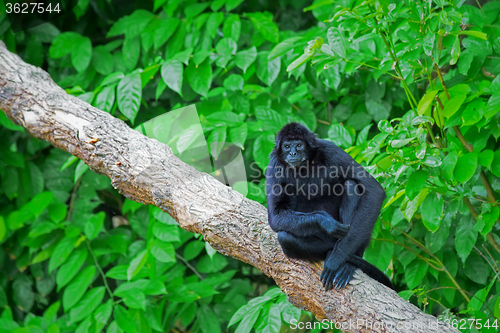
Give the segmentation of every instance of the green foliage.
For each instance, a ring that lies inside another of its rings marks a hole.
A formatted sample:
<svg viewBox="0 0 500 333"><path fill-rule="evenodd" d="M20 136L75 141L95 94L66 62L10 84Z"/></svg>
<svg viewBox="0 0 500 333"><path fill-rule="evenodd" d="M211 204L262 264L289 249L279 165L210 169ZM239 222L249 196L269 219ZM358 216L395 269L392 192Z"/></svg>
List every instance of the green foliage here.
<svg viewBox="0 0 500 333"><path fill-rule="evenodd" d="M500 318L500 286L498 282L500 194L500 25L498 1L489 1L479 8L460 1L294 1L260 2L235 0L131 2L117 11L109 2L81 1L67 17L13 34L5 15L0 14L0 39L29 63L43 67L66 91L132 125L152 130L153 136L180 153L205 139L209 152L216 160L230 143L242 149L248 178L232 186L252 199L265 204L264 175L276 132L287 122L297 121L349 152L379 180L388 195L364 257L390 275L401 295L442 320L476 319L484 332L494 331L493 323ZM56 332L145 332L174 330L200 332L234 331L278 332L283 324L309 319L252 267L217 253L199 237L179 228L176 221L156 207L145 207L122 197L105 177L94 174L83 162L28 135L0 113L0 173L0 308L0 331L21 330ZM195 103L201 126L176 133L183 119L169 127L149 119Z"/></svg>

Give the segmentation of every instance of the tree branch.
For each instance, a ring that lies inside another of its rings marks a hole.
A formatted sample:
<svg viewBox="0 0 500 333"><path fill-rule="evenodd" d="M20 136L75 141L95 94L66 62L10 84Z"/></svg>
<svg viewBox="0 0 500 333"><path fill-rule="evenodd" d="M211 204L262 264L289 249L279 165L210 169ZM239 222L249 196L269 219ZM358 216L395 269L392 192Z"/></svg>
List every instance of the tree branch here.
<svg viewBox="0 0 500 333"><path fill-rule="evenodd" d="M45 71L25 63L17 56L7 50L4 43L0 41L0 109L15 123L24 127L30 134L80 158L94 171L110 178L113 186L128 198L149 205L155 205L173 216L183 229L201 234L219 252L255 266L265 274L273 278L294 305L312 312L319 319L326 319L339 323L344 323L343 330L353 332L372 331L395 332L458 332L430 315L424 313L389 289L359 272L349 286L339 292L333 291L325 292L319 280L320 268L315 265L285 257L279 246L275 233L268 227L266 207L244 197L207 174L199 172L176 157L169 147L130 128L122 121L68 94L54 83Z"/></svg>

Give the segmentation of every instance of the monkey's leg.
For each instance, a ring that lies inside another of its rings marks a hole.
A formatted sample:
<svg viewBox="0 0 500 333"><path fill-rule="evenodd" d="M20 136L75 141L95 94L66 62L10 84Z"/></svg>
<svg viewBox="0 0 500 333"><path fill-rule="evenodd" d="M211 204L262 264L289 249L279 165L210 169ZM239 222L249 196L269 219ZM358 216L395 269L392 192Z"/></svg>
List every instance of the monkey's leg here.
<svg viewBox="0 0 500 333"><path fill-rule="evenodd" d="M357 267L351 263L348 262L340 263L335 247L333 250L328 253L324 265L324 269L321 275L321 279L326 290L331 290L334 286L338 289L345 287L352 278ZM342 195L340 209L340 216L341 222L345 225L350 226L352 217L360 202L361 197L359 191L356 190L357 182L348 179L344 184L344 194ZM356 233L356 230L351 231Z"/></svg>
<svg viewBox="0 0 500 333"><path fill-rule="evenodd" d="M332 238L312 236L304 237L297 237L289 233L282 231L278 232L278 240L285 254L286 255L291 258L313 261L324 260L328 252L332 250L336 242Z"/></svg>

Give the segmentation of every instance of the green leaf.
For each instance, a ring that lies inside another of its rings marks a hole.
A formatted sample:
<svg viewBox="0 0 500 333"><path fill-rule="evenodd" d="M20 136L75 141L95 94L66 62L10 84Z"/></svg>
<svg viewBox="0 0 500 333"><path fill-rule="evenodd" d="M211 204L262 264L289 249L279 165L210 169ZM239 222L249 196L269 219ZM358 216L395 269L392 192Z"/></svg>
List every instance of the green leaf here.
<svg viewBox="0 0 500 333"><path fill-rule="evenodd" d="M10 230L16 230L22 227L26 221L27 221L33 217L33 215L30 210L29 207L25 206L20 209L21 210L11 212L7 218L7 224Z"/></svg>
<svg viewBox="0 0 500 333"><path fill-rule="evenodd" d="M451 50L451 55L452 57L450 61L450 65L455 65L457 62L459 58L461 49L460 38L459 40L458 36L456 37Z"/></svg>
<svg viewBox="0 0 500 333"><path fill-rule="evenodd" d="M120 328L124 331L128 333L134 333L136 332L135 328L135 324L133 319L125 309L124 307L118 304L114 306L114 318L119 327Z"/></svg>
<svg viewBox="0 0 500 333"><path fill-rule="evenodd" d="M219 322L217 317L210 307L207 305L202 303L198 309L196 316L200 326L201 331L204 333L217 333L221 332Z"/></svg>
<svg viewBox="0 0 500 333"><path fill-rule="evenodd" d="M76 184L76 183L80 178L89 168L87 164L85 164L83 160L80 160L78 163L76 168L75 171L74 183Z"/></svg>
<svg viewBox="0 0 500 333"><path fill-rule="evenodd" d="M486 104L486 107L484 112L484 116L486 119L490 119L500 111L500 92L497 92L491 96Z"/></svg>
<svg viewBox="0 0 500 333"><path fill-rule="evenodd" d="M140 103L142 96L141 79L139 73L133 73L128 75L121 79L118 85L117 89L118 107L122 114L130 120L132 124L133 124L139 110Z"/></svg>
<svg viewBox="0 0 500 333"><path fill-rule="evenodd" d="M184 9L184 14L185 14L187 18L193 18L197 16L203 12L209 5L209 3L197 3L186 6Z"/></svg>
<svg viewBox="0 0 500 333"><path fill-rule="evenodd" d="M112 312L113 308L113 302L110 298L106 303L102 304L98 307L94 313L93 317L94 317L97 324L99 325L99 324L103 325L102 327L107 324Z"/></svg>
<svg viewBox="0 0 500 333"><path fill-rule="evenodd" d="M85 222L84 230L86 237L90 240L92 240L96 238L99 234L103 226L104 221L105 217L106 216L104 212L100 212L98 213L92 216L92 217Z"/></svg>
<svg viewBox="0 0 500 333"><path fill-rule="evenodd" d="M237 53L234 60L237 67L239 68L245 73L249 66L256 60L257 56L257 50L255 46L252 46L251 48Z"/></svg>
<svg viewBox="0 0 500 333"><path fill-rule="evenodd" d="M257 59L256 70L257 77L263 82L269 86L276 80L278 76L281 69L281 58L276 58L270 61L267 60L268 54L270 54L266 51L264 52L260 52Z"/></svg>
<svg viewBox="0 0 500 333"><path fill-rule="evenodd" d="M458 152L453 150L444 158L441 166L440 167L444 177L447 180L452 180L453 176L453 172L456 165L458 158Z"/></svg>
<svg viewBox="0 0 500 333"><path fill-rule="evenodd" d="M394 248L394 243L387 241L373 241L368 247L365 253L365 257L370 263L374 265L382 271L387 270L393 258ZM393 236L384 231L384 234L379 234L380 238L391 240Z"/></svg>
<svg viewBox="0 0 500 333"><path fill-rule="evenodd" d="M126 76L121 72L116 72L111 74L110 74L104 78L102 82L100 84L101 87L108 85L112 85L116 83L124 77Z"/></svg>
<svg viewBox="0 0 500 333"><path fill-rule="evenodd" d="M492 287L495 282L495 279L492 279L488 286L476 292L476 293L473 298L472 296L467 306L467 310L470 311L475 311L479 312L483 306L484 305L486 304L487 297ZM489 322L488 326L484 325L489 328ZM494 322L496 323L496 318Z"/></svg>
<svg viewBox="0 0 500 333"><path fill-rule="evenodd" d="M153 227L153 234L159 239L166 242L172 242L179 241L179 230L177 226L173 225L168 225L161 223L155 223Z"/></svg>
<svg viewBox="0 0 500 333"><path fill-rule="evenodd" d="M161 75L163 80L167 86L171 89L175 91L182 96L182 92L183 74L184 69L182 63L177 60L168 60L162 65L161 70Z"/></svg>
<svg viewBox="0 0 500 333"><path fill-rule="evenodd" d="M210 149L210 154L216 159L218 158L223 148L226 141L227 131L227 127L225 124L224 126L218 127L211 132L207 139Z"/></svg>
<svg viewBox="0 0 500 333"><path fill-rule="evenodd" d="M272 304L269 310L267 321L267 322L264 329L268 332L279 332L282 324L281 321L281 313L280 308L278 304Z"/></svg>
<svg viewBox="0 0 500 333"><path fill-rule="evenodd" d="M101 303L105 293L105 287L101 286L92 289L88 291L78 305L71 309L70 314L70 321L74 323L82 320L91 315L92 313Z"/></svg>
<svg viewBox="0 0 500 333"><path fill-rule="evenodd" d="M391 147L396 148L400 148L405 146L409 143L415 139L416 138L408 138L406 139L394 140L390 141L390 143Z"/></svg>
<svg viewBox="0 0 500 333"><path fill-rule="evenodd" d="M457 181L463 183L467 182L474 174L476 170L478 162L478 154L473 152L474 153L467 153L463 155L458 158L457 163L454 170L454 176Z"/></svg>
<svg viewBox="0 0 500 333"><path fill-rule="evenodd" d="M43 315L43 318L47 321L45 322L50 323L54 322L57 317L57 314L60 308L60 304L61 304L59 300L57 300L48 307L45 311Z"/></svg>
<svg viewBox="0 0 500 333"><path fill-rule="evenodd" d="M449 118L455 114L466 99L466 95L464 94L460 94L458 95L453 97L444 104L443 115L447 118Z"/></svg>
<svg viewBox="0 0 500 333"><path fill-rule="evenodd" d="M76 276L76 278L65 288L62 301L64 310L66 312L74 306L81 299L92 282L96 272L96 266L88 266Z"/></svg>
<svg viewBox="0 0 500 333"><path fill-rule="evenodd" d="M152 241L151 249L151 253L157 260L165 263L170 262L175 262L175 251L173 246L172 243L164 242L157 239ZM189 260L191 259L187 259L185 260Z"/></svg>
<svg viewBox="0 0 500 333"><path fill-rule="evenodd" d="M483 116L483 113L484 103L482 99L475 99L466 106L462 114L462 118L463 122L462 126L469 126L475 124L481 120Z"/></svg>
<svg viewBox="0 0 500 333"><path fill-rule="evenodd" d="M424 53L428 56L432 56L432 54L434 47L435 37L435 33L433 32L430 32L426 33L423 39L423 45Z"/></svg>
<svg viewBox="0 0 500 333"><path fill-rule="evenodd" d="M202 96L206 97L209 90L212 84L212 68L209 62L209 59L207 59L198 66L194 66L196 65L192 61L186 69L186 73L189 83L194 91Z"/></svg>
<svg viewBox="0 0 500 333"><path fill-rule="evenodd" d="M473 219L470 215L469 217L463 217L459 220L457 228L455 235L455 245L458 255L464 263L472 250L476 242L477 238L477 232L474 227Z"/></svg>
<svg viewBox="0 0 500 333"><path fill-rule="evenodd" d="M417 258L412 261L411 263L406 266L405 271L405 278L407 285L409 289L413 289L419 285L422 281L426 274L429 266L426 262L422 260Z"/></svg>
<svg viewBox="0 0 500 333"><path fill-rule="evenodd" d="M0 242L2 242L3 241L5 236L7 232L7 228L3 217L1 215L0 218Z"/></svg>
<svg viewBox="0 0 500 333"><path fill-rule="evenodd" d="M336 27L332 27L328 29L327 36L331 50L335 53L335 55L341 58L346 58L346 52L344 44L344 39L343 32L339 30L340 29Z"/></svg>
<svg viewBox="0 0 500 333"><path fill-rule="evenodd" d="M349 132L345 129L345 127L339 124L332 124L328 132L328 136L330 140L331 141L337 145L343 148L346 148L351 146L353 142L353 139Z"/></svg>
<svg viewBox="0 0 500 333"><path fill-rule="evenodd" d="M21 126L16 125L8 118L7 117L5 113L1 112L0 115L0 125L5 127L11 130L15 131L19 131L23 132L24 130L25 129Z"/></svg>
<svg viewBox="0 0 500 333"><path fill-rule="evenodd" d="M90 63L92 56L92 45L91 40L87 37L82 37L74 41L76 42L72 45L71 58L73 67L80 73L84 72L87 68Z"/></svg>
<svg viewBox="0 0 500 333"><path fill-rule="evenodd" d="M49 273L51 272L65 262L74 249L77 239L73 238L63 238L58 244L55 248L53 253L49 261L49 268L48 266Z"/></svg>
<svg viewBox="0 0 500 333"><path fill-rule="evenodd" d="M460 35L467 35L479 38L485 40L487 40L487 34L479 31L467 30L460 32Z"/></svg>
<svg viewBox="0 0 500 333"><path fill-rule="evenodd" d="M205 33L207 33L213 40L217 34L217 30L224 19L224 14L221 12L214 12L210 14L209 15L209 16L206 23ZM224 36L229 37L227 33L226 35L226 32L224 32ZM228 19L233 16L234 15L229 15ZM231 31L227 31L228 33Z"/></svg>
<svg viewBox="0 0 500 333"><path fill-rule="evenodd" d="M40 68L43 64L45 54L42 43L37 35L33 34L28 39L24 55L24 61L33 65Z"/></svg>
<svg viewBox="0 0 500 333"><path fill-rule="evenodd" d="M400 209L402 212L404 217L410 222L412 218L415 213L421 205L423 201L429 192L429 188L423 188L420 192L418 196L416 196L413 200L409 201L404 201L402 207L401 205Z"/></svg>
<svg viewBox="0 0 500 333"><path fill-rule="evenodd" d="M226 0L225 3L225 8L228 13L240 5L243 1L244 0Z"/></svg>
<svg viewBox="0 0 500 333"><path fill-rule="evenodd" d="M194 240L190 242L189 242L184 249L183 255L185 260L191 260L197 257L205 247L205 243L198 240Z"/></svg>
<svg viewBox="0 0 500 333"><path fill-rule="evenodd" d="M1 178L2 182L1 183L1 187L3 191L9 200L14 199L18 194L20 182L19 174L17 168L9 166L10 167L6 167L3 175Z"/></svg>
<svg viewBox="0 0 500 333"><path fill-rule="evenodd" d="M493 161L494 157L494 152L491 150L485 150L478 154L478 163L483 166L487 168L489 168L491 165Z"/></svg>
<svg viewBox="0 0 500 333"><path fill-rule="evenodd" d="M230 141L238 147L243 149L247 137L248 131L248 127L246 123L243 124L239 126L231 126L229 129L229 137Z"/></svg>
<svg viewBox="0 0 500 333"><path fill-rule="evenodd" d="M53 192L50 192L46 191L48 192L43 192L35 196L28 204L28 206L33 215L38 216L48 207L53 198Z"/></svg>
<svg viewBox="0 0 500 333"><path fill-rule="evenodd" d="M189 65L189 61L193 52L193 48L189 48L185 50L177 53L176 53L172 59L172 60L176 60L180 61L186 65L186 66Z"/></svg>
<svg viewBox="0 0 500 333"><path fill-rule="evenodd" d="M414 172L409 178L407 182L406 189L406 196L411 200L413 200L421 191L424 187L427 180L429 176L428 172L424 170L421 170Z"/></svg>
<svg viewBox="0 0 500 333"><path fill-rule="evenodd" d="M129 70L133 70L136 66L139 59L140 53L140 36L130 37L126 36L122 46L122 52L124 56L123 59L125 65Z"/></svg>
<svg viewBox="0 0 500 333"><path fill-rule="evenodd" d="M299 67L306 62L312 57L313 53L305 53L300 56L300 57L296 59L287 67L286 71L289 72L290 72Z"/></svg>
<svg viewBox="0 0 500 333"><path fill-rule="evenodd" d="M125 305L130 308L134 308L139 309L146 310L146 299L145 295L141 290L134 288L121 292L119 296L122 297Z"/></svg>
<svg viewBox="0 0 500 333"><path fill-rule="evenodd" d="M475 226L475 229L480 232L483 236L490 232L492 228L495 224L500 216L500 209L497 207L489 207L489 205L484 205L482 213L479 217L477 222Z"/></svg>
<svg viewBox="0 0 500 333"><path fill-rule="evenodd" d="M112 109L115 101L115 95L116 85L112 85L104 88L97 96L95 102L95 106L100 109L109 113Z"/></svg>
<svg viewBox="0 0 500 333"><path fill-rule="evenodd" d="M235 14L228 15L224 20L224 18L223 13L217 13L220 14L221 18L220 22L224 21L224 23L222 31L224 36L231 38L235 41L237 42L239 39L241 31L241 24L239 15ZM212 37L214 38L216 33L215 31L215 33Z"/></svg>
<svg viewBox="0 0 500 333"><path fill-rule="evenodd" d="M425 114L432 104L436 95L439 91L440 90L430 90L432 91L427 91L426 93L419 102L418 104L417 111L418 109L418 114L421 115Z"/></svg>
<svg viewBox="0 0 500 333"><path fill-rule="evenodd" d="M237 44L233 39L229 38L223 38L217 43L216 48L216 52L220 55L218 59L216 61L217 66L222 67L226 67L226 66L228 62L232 57L232 55L235 55L237 51Z"/></svg>
<svg viewBox="0 0 500 333"><path fill-rule="evenodd" d="M269 54L268 56L268 60L272 60L286 53L293 48L296 43L304 39L304 37L298 37L300 36L296 37L289 38L280 43L275 46Z"/></svg>
<svg viewBox="0 0 500 333"><path fill-rule="evenodd" d="M117 36L123 34L125 34L128 38L132 38L139 35L146 27L153 18L153 13L143 9L139 9L135 11L130 15L125 16L116 21L107 33L106 38Z"/></svg>
<svg viewBox="0 0 500 333"><path fill-rule="evenodd" d="M493 94L500 93L500 75L497 75L495 79L491 82L490 89L492 93ZM1 124L1 120L0 122Z"/></svg>
<svg viewBox="0 0 500 333"><path fill-rule="evenodd" d="M254 144L253 151L253 156L257 164L262 170L266 169L269 163L269 156L274 148L275 143L275 139L273 134L264 133L259 136L256 140Z"/></svg>
<svg viewBox="0 0 500 333"><path fill-rule="evenodd" d="M231 74L225 79L223 84L224 86L227 90L235 91L242 90L243 88L244 80L242 76L237 74Z"/></svg>
<svg viewBox="0 0 500 333"><path fill-rule="evenodd" d="M127 270L127 280L130 280L129 281L140 272L142 268L147 261L149 251L145 250L144 250L135 257L131 262Z"/></svg>
<svg viewBox="0 0 500 333"><path fill-rule="evenodd" d="M29 238L35 238L42 235L47 234L54 230L58 228L58 226L54 223L49 221L45 221L43 222L37 223L33 225L28 235Z"/></svg>
<svg viewBox="0 0 500 333"><path fill-rule="evenodd" d="M261 307L251 307L253 308L249 308L247 312L243 318L235 331L235 333L250 333L250 332L254 325L260 313L261 309Z"/></svg>
<svg viewBox="0 0 500 333"><path fill-rule="evenodd" d="M74 251L62 266L58 269L56 279L57 287L58 285L57 291L59 291L75 277L85 262L87 257L88 252L84 249L79 248Z"/></svg>
<svg viewBox="0 0 500 333"><path fill-rule="evenodd" d="M355 144L358 146L366 142L368 137L369 131L372 125L372 124L365 126L359 133L358 133Z"/></svg>
<svg viewBox="0 0 500 333"><path fill-rule="evenodd" d="M159 24L158 28L154 30L154 50L157 50L167 42L176 30L180 23L180 19L173 17L164 18L159 20Z"/></svg>
<svg viewBox="0 0 500 333"><path fill-rule="evenodd" d="M35 294L32 289L32 283L29 277L25 274L21 274L17 273L12 284L12 298L16 306L22 311L26 313L29 313L34 304Z"/></svg>
<svg viewBox="0 0 500 333"><path fill-rule="evenodd" d="M263 126L262 126L264 130L269 130L274 132L278 132L287 122L285 118L280 114L274 110L270 108L262 106L257 106L255 109L255 117L262 122Z"/></svg>
<svg viewBox="0 0 500 333"><path fill-rule="evenodd" d="M426 197L423 202L421 211L422 219L424 225L429 231L433 232L437 231L440 226L443 216L444 201L441 195L435 192L430 192Z"/></svg>
<svg viewBox="0 0 500 333"><path fill-rule="evenodd" d="M60 58L69 53L72 52L74 46L83 38L80 34L73 32L65 32L60 34L53 40L49 50L49 54L51 58L56 58L54 59Z"/></svg>
<svg viewBox="0 0 500 333"><path fill-rule="evenodd" d="M495 176L500 177L500 150L495 150L493 161L490 168L492 172Z"/></svg>

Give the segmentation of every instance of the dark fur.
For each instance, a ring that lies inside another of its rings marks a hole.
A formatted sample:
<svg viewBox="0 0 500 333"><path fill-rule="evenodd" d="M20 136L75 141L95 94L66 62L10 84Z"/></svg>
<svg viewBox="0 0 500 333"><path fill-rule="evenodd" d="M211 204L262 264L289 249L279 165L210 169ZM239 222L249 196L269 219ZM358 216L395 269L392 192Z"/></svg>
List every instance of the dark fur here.
<svg viewBox="0 0 500 333"><path fill-rule="evenodd" d="M376 267L361 258L370 241L372 231L385 197L385 192L378 182L348 154L331 142L319 139L303 125L296 123L290 123L283 127L276 137L276 146L271 154L266 183L269 225L278 235L278 239L284 252L288 257L313 261L325 260L324 269L320 277L327 291L333 287L342 288L350 281L357 267L368 275L389 287L394 289L388 277ZM298 174L300 167L295 169L287 167L286 156L282 151L282 143L288 140L304 140L309 157L307 169L302 174ZM344 186L344 194L323 191L315 193L311 191L301 192L300 189L317 186L321 189L322 184L328 184L329 188ZM352 191L358 186L363 186L365 190L364 195L353 195ZM279 188L288 188L290 191L278 193ZM280 168L287 171L279 173Z"/></svg>

